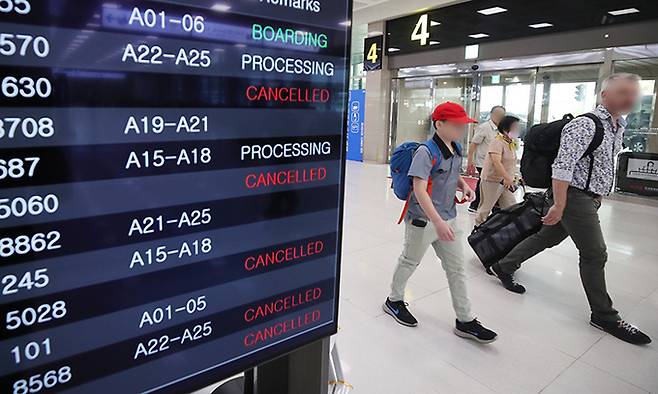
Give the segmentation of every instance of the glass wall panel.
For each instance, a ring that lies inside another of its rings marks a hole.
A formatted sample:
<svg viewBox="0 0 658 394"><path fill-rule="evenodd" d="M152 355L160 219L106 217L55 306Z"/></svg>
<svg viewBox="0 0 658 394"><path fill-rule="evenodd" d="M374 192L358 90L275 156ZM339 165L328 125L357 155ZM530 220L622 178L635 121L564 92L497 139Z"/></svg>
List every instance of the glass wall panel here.
<svg viewBox="0 0 658 394"><path fill-rule="evenodd" d="M542 109L544 105L548 106L548 100L547 102L548 97L545 97L544 90L544 83L537 83L535 90L535 96L533 116L533 120L532 124L537 124L542 122Z"/></svg>
<svg viewBox="0 0 658 394"><path fill-rule="evenodd" d="M547 122L551 122L560 119L566 114L578 115L589 111L595 107L597 98L596 91L596 82L558 82L550 84L550 97Z"/></svg>
<svg viewBox="0 0 658 394"><path fill-rule="evenodd" d="M508 86L507 87L507 91L505 97L504 105L509 115L510 114L519 117L523 120L527 121L528 109L529 109L531 84L513 84Z"/></svg>
<svg viewBox="0 0 658 394"><path fill-rule="evenodd" d="M466 107L466 89L467 87L465 78L458 77L460 78L435 78L434 83L435 87L434 96L435 105L444 102L449 101L454 102Z"/></svg>
<svg viewBox="0 0 658 394"><path fill-rule="evenodd" d="M396 79L393 84L394 90L393 99L391 135L389 156L393 149L402 143L408 141L424 141L430 137L434 131L431 120L431 113L437 104L448 101L454 102L464 106L467 112L472 115L472 100L470 100L472 88L472 78L444 76L446 77L435 77ZM467 135L462 143L467 144Z"/></svg>
<svg viewBox="0 0 658 394"><path fill-rule="evenodd" d="M566 114L580 115L595 108L597 100L596 88L601 64L592 64L545 68L539 68L538 76L537 92L542 91L542 101L541 114L538 119L535 109L535 120L539 119L538 123L550 122L561 118Z"/></svg>
<svg viewBox="0 0 658 394"><path fill-rule="evenodd" d="M502 105L504 101L504 87L500 85L491 85L487 86L482 86L480 96L480 101L478 119L480 122L484 122L488 120L491 108L497 105Z"/></svg>
<svg viewBox="0 0 658 394"><path fill-rule="evenodd" d="M521 119L522 127L524 131L528 123L529 112L533 103L534 99L531 95L535 70L511 70L484 74L482 78L482 85L480 98L479 113L479 118L480 122L488 120L490 111L493 106L502 105L506 108L508 114L515 116Z"/></svg>
<svg viewBox="0 0 658 394"><path fill-rule="evenodd" d="M393 104L391 120L391 149L408 140L423 141L433 132L430 116L435 104L446 101L457 102L464 106L469 114L482 122L488 120L490 109L496 105L504 105L509 113L520 118L525 126L561 119L567 112L576 115L590 111L597 104L597 85L601 64L588 64L521 70L514 70L485 73L480 76L432 76L416 78L396 79L393 84ZM625 145L635 151L658 153L658 58L616 61L613 65L615 72L631 72L641 75L642 98L636 109L627 118L629 124L625 136ZM463 142L466 148L469 141L468 136ZM472 94L479 89L480 94L476 97ZM478 86L473 86L474 81L478 81Z"/></svg>
<svg viewBox="0 0 658 394"><path fill-rule="evenodd" d="M518 117L529 127L534 124L555 121L568 113L578 115L592 110L597 104L597 85L602 63L587 64L519 70L509 70L485 73L480 76L454 75L399 79L394 80L393 105L391 120L391 148L407 140L422 141L432 134L430 114L436 104L448 100L462 104L470 115L483 122L488 120L491 106L504 105L509 113ZM627 117L628 125L624 138L626 146L634 151L658 153L658 57L641 59L621 60L613 62L614 72L630 72L641 76L642 97L636 109ZM362 87L359 59L352 63L352 88ZM464 138L463 145L468 146L468 138ZM472 95L474 91L480 93L476 96ZM478 86L473 85L475 80Z"/></svg>
<svg viewBox="0 0 658 394"><path fill-rule="evenodd" d="M433 78L419 78L417 79L403 79L397 80L397 86L398 88L396 100L397 111L393 111L397 119L394 119L394 139L391 146L393 148L406 141L425 141L430 134L431 126L430 116L433 109Z"/></svg>
<svg viewBox="0 0 658 394"><path fill-rule="evenodd" d="M637 74L642 77L641 86L641 91L642 97L636 109L627 117L628 125L625 134L625 143L628 148L637 152L643 152L658 153L658 103L656 98L658 89L656 81L658 80L658 58L648 58L646 59L638 59L619 61L614 62L614 68L615 72L628 72Z"/></svg>

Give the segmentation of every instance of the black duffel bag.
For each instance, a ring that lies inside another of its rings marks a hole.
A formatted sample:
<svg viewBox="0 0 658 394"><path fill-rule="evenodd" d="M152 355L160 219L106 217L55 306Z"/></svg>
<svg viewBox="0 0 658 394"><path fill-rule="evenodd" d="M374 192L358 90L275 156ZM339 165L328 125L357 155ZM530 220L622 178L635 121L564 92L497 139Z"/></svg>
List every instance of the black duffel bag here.
<svg viewBox="0 0 658 394"><path fill-rule="evenodd" d="M474 228L467 240L484 266L488 270L490 266L494 264L504 257L519 243L540 230L542 226L542 217L545 216L550 206L546 193L527 193L523 202L498 211L490 215L485 222Z"/></svg>

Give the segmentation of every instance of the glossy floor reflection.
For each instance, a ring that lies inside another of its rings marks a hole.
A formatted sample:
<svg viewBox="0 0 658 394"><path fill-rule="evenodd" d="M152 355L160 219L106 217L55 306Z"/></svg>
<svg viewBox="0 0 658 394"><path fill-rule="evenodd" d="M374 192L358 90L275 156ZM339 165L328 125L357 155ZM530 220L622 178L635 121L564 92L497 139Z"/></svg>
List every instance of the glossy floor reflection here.
<svg viewBox="0 0 658 394"><path fill-rule="evenodd" d="M444 273L432 252L428 253L408 286L406 298L420 323L418 328L402 327L382 312L381 305L387 294L393 268L401 249L402 227L395 224L403 204L388 190L387 167L349 162L347 176L340 320L338 344L347 380L353 387L353 394L516 393L658 393L658 208L634 203L606 200L599 212L608 244L610 259L607 270L608 285L616 306L627 320L638 325L654 339L654 343L646 347L628 345L606 335L588 325L588 308L578 275L577 250L569 240L527 262L518 275L518 280L529 289L525 295L510 294L485 273L464 238L470 294L477 317L499 333L499 340L491 345L481 345L456 337L452 332L454 318ZM474 219L463 207L459 207L459 222L468 233Z"/></svg>

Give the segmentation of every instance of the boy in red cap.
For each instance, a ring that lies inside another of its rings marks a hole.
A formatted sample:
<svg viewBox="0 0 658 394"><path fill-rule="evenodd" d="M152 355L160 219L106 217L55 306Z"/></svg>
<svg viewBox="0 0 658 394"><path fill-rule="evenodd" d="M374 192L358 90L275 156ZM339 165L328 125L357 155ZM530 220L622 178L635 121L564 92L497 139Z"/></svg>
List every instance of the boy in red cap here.
<svg viewBox="0 0 658 394"><path fill-rule="evenodd" d="M429 144L436 144L432 149L426 145L420 145L414 155L408 174L413 180L413 190L405 217L405 236L403 250L393 277L390 294L383 306L384 311L390 315L399 323L406 326L415 327L418 323L408 309L403 297L407 282L419 264L429 246L433 247L446 273L457 319L454 331L456 335L483 343L493 342L496 338L497 334L481 325L472 313L466 287L461 231L456 224L456 210L455 195L458 187L462 189L467 199L472 202L476 195L461 177L461 170L463 155L459 143L467 129L467 124L477 122L468 117L462 106L448 101L437 106L432 115L433 124L436 130Z"/></svg>

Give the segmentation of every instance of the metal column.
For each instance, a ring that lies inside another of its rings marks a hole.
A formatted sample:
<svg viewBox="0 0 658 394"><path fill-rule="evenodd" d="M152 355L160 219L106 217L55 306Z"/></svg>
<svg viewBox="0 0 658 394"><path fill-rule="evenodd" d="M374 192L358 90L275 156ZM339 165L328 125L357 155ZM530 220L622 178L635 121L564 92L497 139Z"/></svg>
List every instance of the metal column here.
<svg viewBox="0 0 658 394"><path fill-rule="evenodd" d="M328 394L328 379L330 342L328 337L292 352L255 368L255 387L254 394Z"/></svg>

